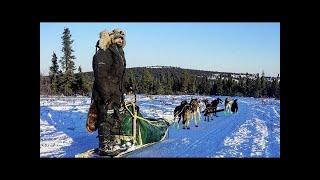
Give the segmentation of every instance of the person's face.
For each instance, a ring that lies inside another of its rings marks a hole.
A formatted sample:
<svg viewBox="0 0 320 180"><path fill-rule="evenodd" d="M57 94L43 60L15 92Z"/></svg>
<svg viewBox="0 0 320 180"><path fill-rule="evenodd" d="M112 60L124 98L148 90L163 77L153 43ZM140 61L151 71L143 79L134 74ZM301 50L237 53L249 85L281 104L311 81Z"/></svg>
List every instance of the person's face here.
<svg viewBox="0 0 320 180"><path fill-rule="evenodd" d="M115 39L115 42L116 44L121 46L122 44L123 46L123 41L122 37L118 37L120 38Z"/></svg>

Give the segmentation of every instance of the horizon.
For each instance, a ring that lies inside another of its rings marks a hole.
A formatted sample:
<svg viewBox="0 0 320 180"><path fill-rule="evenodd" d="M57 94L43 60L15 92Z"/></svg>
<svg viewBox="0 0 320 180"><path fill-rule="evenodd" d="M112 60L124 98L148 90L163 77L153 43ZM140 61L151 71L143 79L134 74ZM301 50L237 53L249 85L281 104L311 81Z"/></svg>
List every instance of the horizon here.
<svg viewBox="0 0 320 180"><path fill-rule="evenodd" d="M261 73L257 73L241 72L233 72L217 71L208 70L198 69L192 69L179 67L171 66L162 66L161 64L161 67L170 68L170 67L173 68L178 68L188 70L205 71L216 73L223 73L240 74L244 74L248 73L250 75L254 75L259 74L259 76L262 75L262 71ZM127 67L127 69L142 68L155 67L159 67L159 65L155 65L153 66L147 66L131 67ZM82 71L82 73L91 73L94 71L92 70L90 71ZM271 76L265 75L265 77L277 77L278 75L278 74L275 76ZM48 74L47 74L43 74L41 75L48 76ZM279 76L280 78L280 74L279 72ZM79 73L77 72L76 72L74 73Z"/></svg>
<svg viewBox="0 0 320 180"><path fill-rule="evenodd" d="M151 66L169 66L195 70L222 72L237 73L261 74L264 70L265 76L276 77L280 72L280 23L40 23L40 72L48 76L53 50L56 54L59 62L62 55L61 35L64 27L69 28L73 42L72 47L76 59L74 60L76 69L80 66L84 72L92 72L92 58L95 52L95 44L99 36L99 32L106 29L110 32L113 28L122 28L126 33L127 46L124 49L128 68Z"/></svg>

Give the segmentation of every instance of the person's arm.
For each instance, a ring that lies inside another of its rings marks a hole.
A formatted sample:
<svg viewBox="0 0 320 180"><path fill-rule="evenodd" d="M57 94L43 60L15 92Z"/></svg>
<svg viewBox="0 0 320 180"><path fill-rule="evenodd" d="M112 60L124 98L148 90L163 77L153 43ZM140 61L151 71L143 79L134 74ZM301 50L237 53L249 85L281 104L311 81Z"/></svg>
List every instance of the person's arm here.
<svg viewBox="0 0 320 180"><path fill-rule="evenodd" d="M121 100L124 105L125 101L124 103L125 98L124 95L124 91L125 87L124 89L124 82L125 84L124 79L126 71L126 62L124 53L122 50L123 54L122 58L123 56L124 68L121 81L121 94L122 92L121 98L122 96Z"/></svg>
<svg viewBox="0 0 320 180"><path fill-rule="evenodd" d="M107 73L108 68L110 68L112 60L111 54L109 52L105 52L102 50L100 50L94 55L93 60L93 66L95 82L96 89L99 95L103 102L105 102L109 99L108 88L107 77L108 71Z"/></svg>

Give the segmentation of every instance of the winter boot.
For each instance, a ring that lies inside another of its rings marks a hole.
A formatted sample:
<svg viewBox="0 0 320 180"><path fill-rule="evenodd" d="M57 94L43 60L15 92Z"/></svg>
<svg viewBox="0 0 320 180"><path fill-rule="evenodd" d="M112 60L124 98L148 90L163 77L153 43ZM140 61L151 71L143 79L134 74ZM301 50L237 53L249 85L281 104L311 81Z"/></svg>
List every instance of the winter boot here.
<svg viewBox="0 0 320 180"><path fill-rule="evenodd" d="M121 146L121 144L116 141L113 136L109 136L108 138L101 136L99 136L99 143L98 154L102 156L115 156L124 151L128 148Z"/></svg>

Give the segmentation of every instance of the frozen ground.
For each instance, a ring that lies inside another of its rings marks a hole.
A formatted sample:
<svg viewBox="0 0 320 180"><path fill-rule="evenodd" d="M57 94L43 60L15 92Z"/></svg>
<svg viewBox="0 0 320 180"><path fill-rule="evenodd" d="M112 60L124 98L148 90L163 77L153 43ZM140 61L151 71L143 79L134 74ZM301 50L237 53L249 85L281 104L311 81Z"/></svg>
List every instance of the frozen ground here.
<svg viewBox="0 0 320 180"><path fill-rule="evenodd" d="M211 157L215 158L228 157L280 157L280 101L273 99L261 99L237 97L232 98L238 98L239 112L231 115L221 112L209 122L203 121L203 115L199 127L194 127L193 121L191 124L191 130L186 130L172 126L169 130L169 137L162 142L130 154L126 157ZM90 102L89 97L40 97L40 157L74 157L74 155L96 147L98 146L97 132L90 134L86 131L85 126L86 117ZM137 100L143 115L147 117L162 117L172 119L173 115L173 109L184 99L190 101L191 98L198 98L203 99L207 98L211 100L218 97L202 96L172 96L168 95L158 96L137 95ZM221 103L218 108L224 108ZM219 97L224 100L225 97Z"/></svg>

